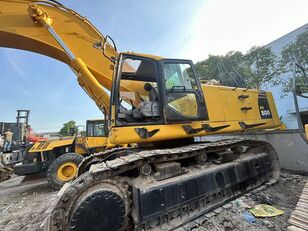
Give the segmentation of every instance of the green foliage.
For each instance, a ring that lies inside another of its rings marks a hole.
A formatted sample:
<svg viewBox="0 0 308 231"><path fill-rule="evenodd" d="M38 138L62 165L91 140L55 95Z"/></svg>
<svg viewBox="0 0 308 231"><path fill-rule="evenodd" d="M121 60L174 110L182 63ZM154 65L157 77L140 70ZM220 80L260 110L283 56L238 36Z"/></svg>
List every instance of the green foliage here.
<svg viewBox="0 0 308 231"><path fill-rule="evenodd" d="M218 65L221 64L227 65L232 64L232 65L240 63L243 55L239 52L235 52L231 51L227 55L223 56L218 56L210 55L209 58L203 61L199 62L196 63L196 69L199 74L201 74L200 78L204 80L208 80L215 79L219 80L219 69Z"/></svg>
<svg viewBox="0 0 308 231"><path fill-rule="evenodd" d="M255 87L256 89L260 89L263 83L270 83L274 84L275 83L275 79L279 74L279 72L275 65L276 63L276 57L271 50L271 48L261 47L254 46L249 50L245 56L245 61L250 68L250 72L248 76L248 85L251 86Z"/></svg>
<svg viewBox="0 0 308 231"><path fill-rule="evenodd" d="M294 64L298 63L302 66L307 70L308 70L308 31L307 29L304 33L300 34L294 42L289 44L282 50L281 57L279 61L279 69L282 73L286 73L289 72L293 73L297 71L297 69ZM286 93L291 91L291 87L292 85L290 80L281 79L277 79L277 83L275 84L281 84L283 87L283 92ZM297 72L298 77L297 78L297 83L300 85L301 89L307 92L307 80L304 79L303 73L299 72Z"/></svg>
<svg viewBox="0 0 308 231"><path fill-rule="evenodd" d="M68 121L69 122L63 124L63 126L60 131L59 133L63 136L67 136L71 135L71 129L74 129L76 126L76 122L73 120L72 120Z"/></svg>
<svg viewBox="0 0 308 231"><path fill-rule="evenodd" d="M273 82L278 73L275 67L275 61L276 57L272 52L270 48L260 47L255 46L250 49L246 54L242 54L241 52L237 51L232 51L223 56L216 56L210 55L209 58L203 61L196 63L196 69L202 81L214 79L218 80L223 85L233 86L237 86L244 80L246 86L255 88L260 89L263 83L268 82Z"/></svg>
<svg viewBox="0 0 308 231"><path fill-rule="evenodd" d="M254 46L248 52L244 54L238 51L232 51L222 56L218 56L210 55L208 59L196 63L196 70L202 82L213 79L218 80L222 85L237 86L234 82L238 82L238 79L244 79L246 86L249 87L260 89L264 83L274 85L281 85L283 88L283 93L291 92L291 81L288 75L286 80L281 77L281 73L293 73L296 71L294 63L296 62L300 64L308 71L308 29L304 33L300 34L294 42L286 46L282 51L280 60L278 60L271 50L271 48ZM297 82L303 92L308 92L307 80L304 77L302 72L297 72L298 77Z"/></svg>

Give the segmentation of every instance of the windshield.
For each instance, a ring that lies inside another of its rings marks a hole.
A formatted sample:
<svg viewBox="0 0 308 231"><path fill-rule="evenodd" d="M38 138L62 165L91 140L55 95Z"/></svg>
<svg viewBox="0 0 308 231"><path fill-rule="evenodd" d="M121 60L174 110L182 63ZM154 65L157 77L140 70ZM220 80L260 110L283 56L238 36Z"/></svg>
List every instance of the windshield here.
<svg viewBox="0 0 308 231"><path fill-rule="evenodd" d="M165 84L167 103L167 111L169 119L175 119L175 117L184 118L196 118L198 115L198 107L196 93L195 91L198 90L198 85L191 65L187 63L176 62L166 62L163 66Z"/></svg>
<svg viewBox="0 0 308 231"><path fill-rule="evenodd" d="M171 89L175 89L194 90L198 89L198 88L195 77L193 73L191 65L186 63L165 63L163 68L164 72L165 80L165 86L167 90Z"/></svg>

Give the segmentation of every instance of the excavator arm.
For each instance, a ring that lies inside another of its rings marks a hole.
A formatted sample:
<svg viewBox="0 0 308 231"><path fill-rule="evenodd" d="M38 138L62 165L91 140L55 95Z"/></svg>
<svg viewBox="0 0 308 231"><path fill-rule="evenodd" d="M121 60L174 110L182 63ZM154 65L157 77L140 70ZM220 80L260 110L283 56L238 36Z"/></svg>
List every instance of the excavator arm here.
<svg viewBox="0 0 308 231"><path fill-rule="evenodd" d="M78 83L95 102L100 110L106 113L109 109L109 95L106 89L110 91L112 84L113 72L116 58L118 55L116 48L108 43L106 38L85 18L73 11L54 1L18 0L0 0L0 46L3 47L15 48L30 51L48 56L65 63L71 67L77 76Z"/></svg>

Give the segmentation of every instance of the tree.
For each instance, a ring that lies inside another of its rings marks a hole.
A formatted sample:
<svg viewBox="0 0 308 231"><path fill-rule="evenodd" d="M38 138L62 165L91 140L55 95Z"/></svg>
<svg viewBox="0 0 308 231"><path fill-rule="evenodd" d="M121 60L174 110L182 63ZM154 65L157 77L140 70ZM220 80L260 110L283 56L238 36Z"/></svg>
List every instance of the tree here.
<svg viewBox="0 0 308 231"><path fill-rule="evenodd" d="M67 136L71 135L71 129L74 129L76 126L76 122L73 120L72 120L68 121L69 122L63 124L63 126L60 131L59 133L63 136Z"/></svg>
<svg viewBox="0 0 308 231"><path fill-rule="evenodd" d="M237 51L229 51L226 55L222 56L216 56L210 55L209 58L203 61L196 63L196 69L202 81L213 79L219 80L222 85L241 87L251 87L255 88L260 89L262 85L266 82L272 83L277 75L278 75L277 68L275 68L275 64L276 56L272 52L270 48L260 47L255 46L250 49L246 54L242 54L241 52Z"/></svg>
<svg viewBox="0 0 308 231"><path fill-rule="evenodd" d="M198 62L195 65L195 67L200 79L203 80L209 80L214 79L219 80L218 73L217 64L222 61L223 56L216 56L210 55L208 59Z"/></svg>
<svg viewBox="0 0 308 231"><path fill-rule="evenodd" d="M244 58L245 61L250 68L250 72L247 73L247 81L248 85L253 87L257 89L261 89L262 85L266 83L267 84L274 84L275 82L275 78L279 75L279 71L276 67L276 57L273 53L270 47L265 47L253 46L247 53Z"/></svg>
<svg viewBox="0 0 308 231"><path fill-rule="evenodd" d="M238 51L230 51L224 56L218 56L210 55L208 59L196 63L196 69L200 79L203 81L210 80L214 79L219 81L222 85L235 86L240 83L239 78L241 78L241 74L245 72L245 67L241 64L243 64L243 59L244 55Z"/></svg>
<svg viewBox="0 0 308 231"><path fill-rule="evenodd" d="M294 42L289 44L285 47L283 49L281 53L281 57L279 61L279 70L283 73L294 73L297 71L295 65L296 62L300 64L302 66L307 70L308 70L308 30L306 30L306 31L298 36ZM290 79L286 79L278 78L276 84L281 84L283 87L283 92L286 93L291 91L292 84ZM307 91L307 83L302 73L297 73L298 75L297 82L300 86L302 90Z"/></svg>

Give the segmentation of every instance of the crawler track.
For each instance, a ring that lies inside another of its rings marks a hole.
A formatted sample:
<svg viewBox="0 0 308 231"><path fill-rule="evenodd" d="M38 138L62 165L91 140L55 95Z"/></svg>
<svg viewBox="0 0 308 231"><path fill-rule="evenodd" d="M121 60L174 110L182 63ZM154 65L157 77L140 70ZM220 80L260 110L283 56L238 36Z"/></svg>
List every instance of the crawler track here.
<svg viewBox="0 0 308 231"><path fill-rule="evenodd" d="M204 225L209 219L211 217L216 215L215 210L213 211L215 212L203 213L200 215L190 219L187 222L183 223L175 228L170 230L175 231L188 231L205 230ZM258 192L264 190L264 189L277 183L277 179L271 179L265 184L261 186L254 189L253 190L252 192ZM223 209L224 206L218 206ZM233 202L231 200L231 202L229 204ZM225 204L227 203L222 203Z"/></svg>
<svg viewBox="0 0 308 231"><path fill-rule="evenodd" d="M176 148L147 150L140 151L136 149L118 149L94 155L84 161L80 167L80 176L60 191L59 196L48 211L48 216L43 225L46 230L81 230L87 222L79 222L76 226L76 220L80 213L97 215L88 217L92 222L93 228L98 221L103 220L109 221L100 226L101 230L172 230L183 228L183 224L187 224L199 218L202 214L235 198L259 186L272 178L277 179L279 175L279 167L276 153L268 143L259 141L239 140L226 140L210 143L196 143ZM239 151L237 159L226 163L217 164L217 160L211 158L208 163L201 165L197 163L186 166L186 173L172 178L156 181L153 175L147 176L136 175L139 169L147 164L179 162L185 163L205 153L210 157L227 150L242 150L238 147L245 148L243 152ZM110 202L109 211L98 211L102 206L97 206L100 200ZM110 215L114 209L116 216ZM104 199L91 200L95 197ZM88 218L83 215L83 219ZM116 226L112 224L121 224Z"/></svg>

